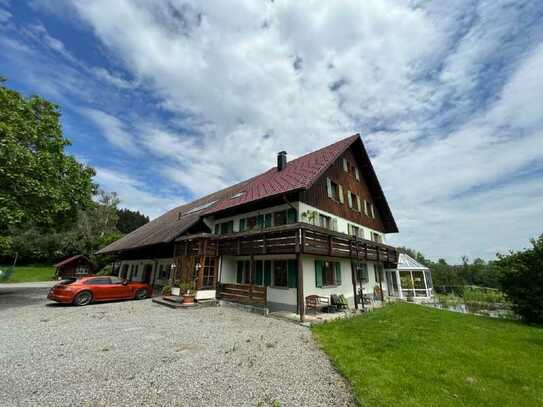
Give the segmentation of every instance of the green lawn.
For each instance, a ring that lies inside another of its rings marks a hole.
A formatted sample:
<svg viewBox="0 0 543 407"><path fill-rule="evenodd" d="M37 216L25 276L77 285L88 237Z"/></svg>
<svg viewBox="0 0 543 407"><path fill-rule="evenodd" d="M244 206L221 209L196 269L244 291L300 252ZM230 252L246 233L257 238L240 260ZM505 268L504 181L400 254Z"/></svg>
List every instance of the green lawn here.
<svg viewBox="0 0 543 407"><path fill-rule="evenodd" d="M33 266L16 266L15 270L10 276L8 280L3 282L11 283L28 282L35 282L53 280L54 278L55 268L51 266L35 265ZM11 266L3 265L0 268L2 270L9 270Z"/></svg>
<svg viewBox="0 0 543 407"><path fill-rule="evenodd" d="M314 326L313 333L338 370L351 382L355 396L361 405L379 406L543 406L543 329L523 325L517 322L493 319L438 310L411 304L393 304L365 315L350 319Z"/></svg>

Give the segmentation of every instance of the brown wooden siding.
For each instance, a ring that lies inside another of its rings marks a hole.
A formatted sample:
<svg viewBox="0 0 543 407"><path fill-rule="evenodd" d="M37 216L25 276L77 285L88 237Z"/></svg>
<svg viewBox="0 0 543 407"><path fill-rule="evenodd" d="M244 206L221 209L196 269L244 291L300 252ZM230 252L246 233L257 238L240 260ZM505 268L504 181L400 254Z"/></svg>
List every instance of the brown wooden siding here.
<svg viewBox="0 0 543 407"><path fill-rule="evenodd" d="M309 190L301 194L300 200L312 206L353 222L384 233L385 229L382 221L381 216L364 178L364 171L353 154L350 147L314 184ZM327 196L327 177L343 187L344 203L341 203L332 199ZM362 207L360 212L353 209L349 208L347 194L349 190L360 197ZM353 172L346 173L343 168L343 158L347 159L351 166L357 166L360 173L360 180L357 180ZM364 200L374 204L375 219L371 218L371 212L367 217L364 212Z"/></svg>

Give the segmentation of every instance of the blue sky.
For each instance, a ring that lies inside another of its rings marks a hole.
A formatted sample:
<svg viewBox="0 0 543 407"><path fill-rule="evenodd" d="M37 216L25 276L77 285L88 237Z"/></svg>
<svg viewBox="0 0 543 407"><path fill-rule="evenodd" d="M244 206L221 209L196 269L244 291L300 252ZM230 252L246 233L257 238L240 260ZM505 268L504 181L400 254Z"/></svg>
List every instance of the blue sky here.
<svg viewBox="0 0 543 407"><path fill-rule="evenodd" d="M397 1L393 0L343 1L341 5L314 1L234 2L130 1L82 0L0 1L0 74L8 79L8 85L26 94L39 94L61 105L64 133L73 143L68 152L97 169L96 181L106 190L119 192L122 205L155 217L169 208L251 176L274 165L276 152L285 149L293 158L359 131L372 154L372 159L401 231L388 241L421 250L430 257L459 261L462 256L492 258L496 252L528 246L528 239L543 232L543 111L540 100L543 90L543 4L539 1Z"/></svg>

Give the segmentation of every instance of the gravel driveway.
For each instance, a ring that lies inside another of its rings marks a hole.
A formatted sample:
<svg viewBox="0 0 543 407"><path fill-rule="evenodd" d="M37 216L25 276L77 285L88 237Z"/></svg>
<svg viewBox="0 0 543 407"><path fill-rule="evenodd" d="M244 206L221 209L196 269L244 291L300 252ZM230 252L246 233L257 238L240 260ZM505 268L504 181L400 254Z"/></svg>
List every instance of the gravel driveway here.
<svg viewBox="0 0 543 407"><path fill-rule="evenodd" d="M45 300L46 288L8 289L1 287L0 295L0 406L63 406L68 405L101 406L123 405L238 406L269 406L277 399L284 406L350 405L352 401L348 387L313 342L309 330L295 324L227 308L214 307L186 310L169 309L153 303L149 300L97 304L84 307L76 307L50 304Z"/></svg>

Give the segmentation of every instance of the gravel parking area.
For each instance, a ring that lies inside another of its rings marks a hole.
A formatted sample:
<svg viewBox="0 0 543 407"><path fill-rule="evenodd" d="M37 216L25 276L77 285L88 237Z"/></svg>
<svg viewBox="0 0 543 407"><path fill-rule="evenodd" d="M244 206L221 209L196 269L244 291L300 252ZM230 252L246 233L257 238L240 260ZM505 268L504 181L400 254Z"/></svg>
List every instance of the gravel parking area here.
<svg viewBox="0 0 543 407"><path fill-rule="evenodd" d="M223 307L213 307L185 310L170 309L153 303L149 300L96 304L85 307L76 307L51 304L45 300L46 288L0 289L0 406L61 406L72 405L95 406L133 405L190 406L271 406L276 399L283 406L340 406L352 404L351 393L342 378L334 371L326 357L315 347L308 329L295 324Z"/></svg>

